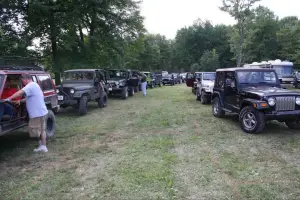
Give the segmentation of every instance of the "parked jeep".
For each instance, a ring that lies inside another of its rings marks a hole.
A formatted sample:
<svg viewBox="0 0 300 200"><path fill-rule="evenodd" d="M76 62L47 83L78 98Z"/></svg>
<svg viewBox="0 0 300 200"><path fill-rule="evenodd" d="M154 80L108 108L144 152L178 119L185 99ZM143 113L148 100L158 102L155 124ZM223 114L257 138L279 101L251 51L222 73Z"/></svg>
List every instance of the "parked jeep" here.
<svg viewBox="0 0 300 200"><path fill-rule="evenodd" d="M295 72L294 80L294 84L293 82L295 88L300 88L300 71L296 71L298 72Z"/></svg>
<svg viewBox="0 0 300 200"><path fill-rule="evenodd" d="M202 104L207 104L211 102L211 96L213 92L213 89L215 78L216 73L214 72L203 72L200 74L200 78L197 84L196 93L196 99L200 101L201 101Z"/></svg>
<svg viewBox="0 0 300 200"><path fill-rule="evenodd" d="M121 96L121 98L125 100L126 98L127 100L128 96L132 96L136 93L135 92L139 90L140 81L139 72L125 69L107 69L108 75L108 83L110 83L112 87L111 91L110 92L111 95L116 95Z"/></svg>
<svg viewBox="0 0 300 200"><path fill-rule="evenodd" d="M59 111L58 99L56 91L55 85L49 73L45 72L43 68L38 66L33 59L27 58L4 58L0 59L0 94L2 99L7 98L3 96L7 80L10 79L10 87L19 90L25 86L21 82L20 78L22 74L30 74L33 81L39 84L43 92L44 96L45 103L48 109L48 113L46 117L46 130L47 138L54 136L55 132L56 125L56 121L54 113ZM4 115L0 123L0 136L7 134L28 125L29 119L26 107L26 103L21 103L20 106L16 106L13 102L5 102L1 100L0 101L1 104L6 103L11 104L14 109L14 115L12 116Z"/></svg>
<svg viewBox="0 0 300 200"><path fill-rule="evenodd" d="M156 75L155 73L149 72L141 72L146 75L147 87L151 88L151 89L157 86L157 84L160 88L162 85L162 78L161 80L160 76Z"/></svg>
<svg viewBox="0 0 300 200"><path fill-rule="evenodd" d="M72 70L68 70L64 72L63 76L63 80L62 84L57 86L58 99L62 108L66 108L70 106L74 107L74 108L78 109L80 115L85 115L88 111L88 102L95 101L97 102L99 107L102 108L107 105L108 96L107 95L108 91L106 87L105 79L105 75L101 71L97 69L74 69Z"/></svg>
<svg viewBox="0 0 300 200"><path fill-rule="evenodd" d="M167 74L162 77L163 85L169 85L174 86L175 84L174 76L171 74Z"/></svg>
<svg viewBox="0 0 300 200"><path fill-rule="evenodd" d="M172 76L173 74L175 84L180 84L180 79L181 79L179 74L177 73L172 73Z"/></svg>
<svg viewBox="0 0 300 200"><path fill-rule="evenodd" d="M267 121L272 120L276 120L280 122L284 122L289 129L300 129L300 92L296 92L281 88L280 82L274 69L252 68L229 68L225 69L218 69L216 73L216 78L213 91L212 100L212 112L215 117L224 117L225 113L233 113L239 115L239 122L243 131L247 133L257 133L263 130Z"/></svg>

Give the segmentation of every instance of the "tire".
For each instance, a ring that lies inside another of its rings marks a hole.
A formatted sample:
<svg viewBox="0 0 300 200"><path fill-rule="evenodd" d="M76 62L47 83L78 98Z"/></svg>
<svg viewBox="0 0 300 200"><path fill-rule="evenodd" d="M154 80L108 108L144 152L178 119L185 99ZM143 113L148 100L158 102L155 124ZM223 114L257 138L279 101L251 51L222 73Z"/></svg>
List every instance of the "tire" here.
<svg viewBox="0 0 300 200"><path fill-rule="evenodd" d="M126 87L124 87L121 94L121 98L124 100L126 100L127 99L129 95L128 94L128 88Z"/></svg>
<svg viewBox="0 0 300 200"><path fill-rule="evenodd" d="M152 90L154 88L153 83L152 81L150 87Z"/></svg>
<svg viewBox="0 0 300 200"><path fill-rule="evenodd" d="M213 100L212 105L212 112L215 117L219 118L223 118L225 115L225 111L223 110L222 109L220 101L221 100L217 97L216 96Z"/></svg>
<svg viewBox="0 0 300 200"><path fill-rule="evenodd" d="M249 133L258 133L262 132L265 126L265 118L263 113L250 106L245 106L241 111L239 115L239 122L241 127L244 132Z"/></svg>
<svg viewBox="0 0 300 200"><path fill-rule="evenodd" d="M201 100L201 97L197 89L196 94L196 100L199 101Z"/></svg>
<svg viewBox="0 0 300 200"><path fill-rule="evenodd" d="M205 92L202 92L200 98L201 104L208 104L209 103L209 99L208 98L205 94Z"/></svg>
<svg viewBox="0 0 300 200"><path fill-rule="evenodd" d="M162 87L162 83L160 81L159 83L159 87Z"/></svg>
<svg viewBox="0 0 300 200"><path fill-rule="evenodd" d="M85 115L88 111L88 97L85 95L84 95L80 98L79 103L79 114L81 115Z"/></svg>
<svg viewBox="0 0 300 200"><path fill-rule="evenodd" d="M103 108L107 106L107 103L108 97L106 92L105 91L102 97L98 99L98 106L99 108Z"/></svg>
<svg viewBox="0 0 300 200"><path fill-rule="evenodd" d="M300 130L300 120L295 120L293 121L286 121L285 124L288 128L295 130Z"/></svg>
<svg viewBox="0 0 300 200"><path fill-rule="evenodd" d="M56 127L56 119L54 114L52 110L48 110L48 113L45 118L46 128L46 135L47 139L50 138L52 138L54 136Z"/></svg>
<svg viewBox="0 0 300 200"><path fill-rule="evenodd" d="M135 95L134 87L132 87L129 92L129 96L134 96L134 93Z"/></svg>

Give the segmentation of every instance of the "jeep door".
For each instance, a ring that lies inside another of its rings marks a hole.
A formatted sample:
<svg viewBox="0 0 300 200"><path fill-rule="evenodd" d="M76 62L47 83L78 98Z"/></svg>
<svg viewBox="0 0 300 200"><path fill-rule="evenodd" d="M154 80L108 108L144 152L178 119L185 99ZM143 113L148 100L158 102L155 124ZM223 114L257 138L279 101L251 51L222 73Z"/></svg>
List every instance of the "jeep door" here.
<svg viewBox="0 0 300 200"><path fill-rule="evenodd" d="M237 85L235 77L235 72L229 71L230 72L226 72L225 77L224 96L224 104L225 108L233 112L238 112L239 107Z"/></svg>
<svg viewBox="0 0 300 200"><path fill-rule="evenodd" d="M186 78L186 83L187 87L193 87L194 86L195 78L194 74L192 73L187 73Z"/></svg>

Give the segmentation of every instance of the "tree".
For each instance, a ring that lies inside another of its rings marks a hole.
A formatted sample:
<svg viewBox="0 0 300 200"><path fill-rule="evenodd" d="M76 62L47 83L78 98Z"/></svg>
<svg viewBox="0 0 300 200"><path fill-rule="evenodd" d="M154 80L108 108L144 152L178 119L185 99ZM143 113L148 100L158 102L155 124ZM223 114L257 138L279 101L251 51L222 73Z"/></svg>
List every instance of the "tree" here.
<svg viewBox="0 0 300 200"><path fill-rule="evenodd" d="M223 5L220 9L225 12L229 13L236 21L237 19L237 26L239 37L239 43L237 55L237 67L241 66L243 53L243 48L245 33L246 23L248 18L251 14L250 8L257 2L261 0L222 0Z"/></svg>
<svg viewBox="0 0 300 200"><path fill-rule="evenodd" d="M206 71L214 71L220 67L219 56L214 48L212 51L205 51L201 57L199 62L201 67L201 70Z"/></svg>
<svg viewBox="0 0 300 200"><path fill-rule="evenodd" d="M278 20L274 13L270 9L260 6L253 10L253 17L247 25L247 33L245 34L244 55L244 61L251 63L257 61L268 60L276 58L278 49L278 45L277 41L276 34L279 28Z"/></svg>

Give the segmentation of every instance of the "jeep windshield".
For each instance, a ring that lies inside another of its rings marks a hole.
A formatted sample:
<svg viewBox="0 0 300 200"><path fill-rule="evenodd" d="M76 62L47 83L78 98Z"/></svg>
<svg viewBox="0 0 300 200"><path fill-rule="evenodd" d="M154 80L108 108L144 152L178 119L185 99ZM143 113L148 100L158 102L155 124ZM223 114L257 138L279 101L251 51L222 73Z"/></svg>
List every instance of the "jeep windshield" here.
<svg viewBox="0 0 300 200"><path fill-rule="evenodd" d="M275 72L271 71L238 71L237 74L238 83L242 85L256 85L263 84L278 85L279 82Z"/></svg>
<svg viewBox="0 0 300 200"><path fill-rule="evenodd" d="M216 74L214 73L204 73L203 76L203 80L209 80L214 81L216 76Z"/></svg>
<svg viewBox="0 0 300 200"><path fill-rule="evenodd" d="M95 74L94 72L80 71L66 71L68 72L64 72L63 80L64 79L65 81L69 81L86 80L94 80Z"/></svg>
<svg viewBox="0 0 300 200"><path fill-rule="evenodd" d="M126 73L126 71L120 70L109 70L108 73L109 78L127 78Z"/></svg>

